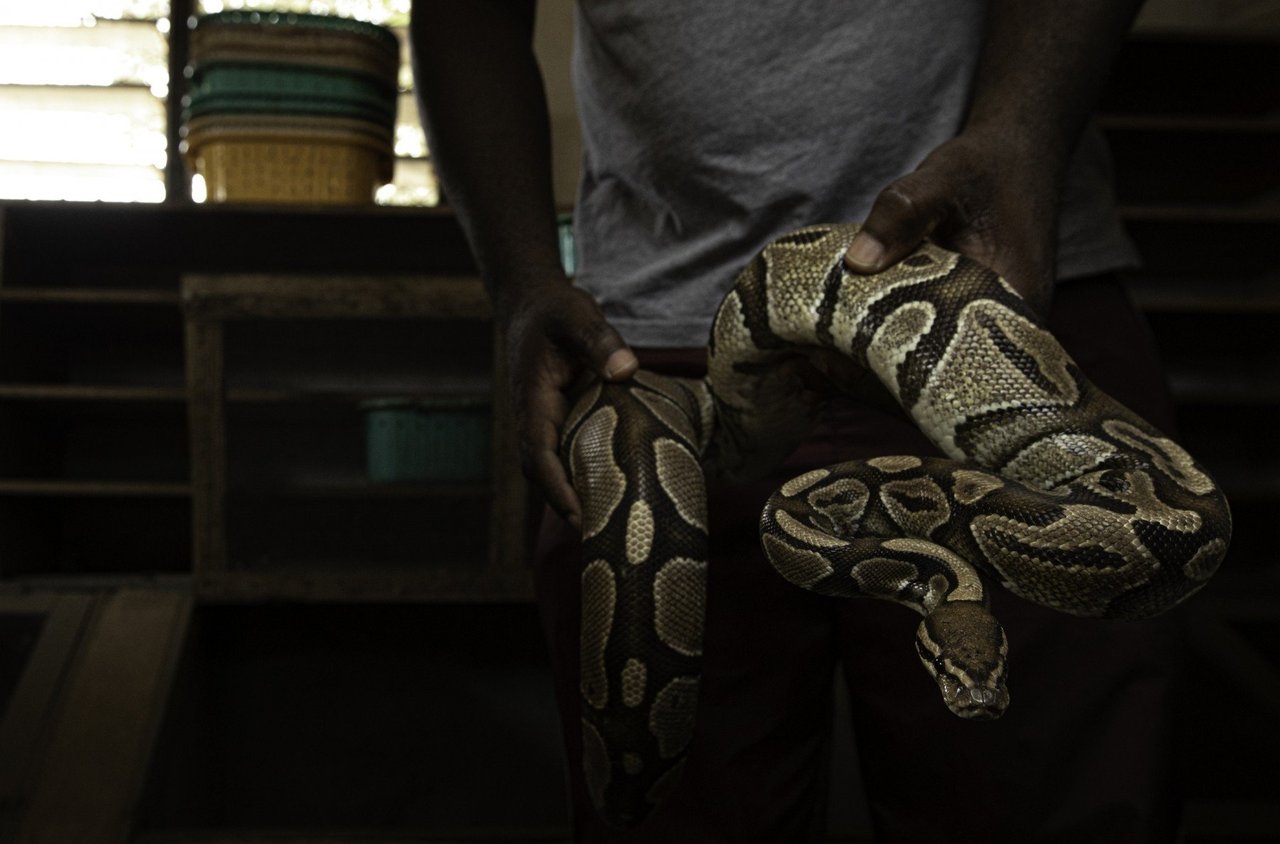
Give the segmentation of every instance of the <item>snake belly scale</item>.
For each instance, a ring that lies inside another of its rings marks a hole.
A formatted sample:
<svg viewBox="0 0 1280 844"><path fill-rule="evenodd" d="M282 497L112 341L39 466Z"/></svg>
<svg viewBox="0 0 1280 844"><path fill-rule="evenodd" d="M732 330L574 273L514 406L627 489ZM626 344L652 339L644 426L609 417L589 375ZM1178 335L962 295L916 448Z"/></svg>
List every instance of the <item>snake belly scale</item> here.
<svg viewBox="0 0 1280 844"><path fill-rule="evenodd" d="M784 580L827 596L878 598L909 606L923 617L916 634L916 653L951 711L964 718L997 718L1007 706L1007 638L987 609L991 583L1048 607L1080 616L1139 619L1164 612L1201 588L1225 556L1232 529L1227 501L1205 470L1177 444L1092 385L1014 290L993 272L968 259L927 243L893 267L874 275L851 274L842 265L857 226L825 224L795 231L772 242L739 275L717 312L709 344L708 377L697 382L640 372L629 384L595 385L576 402L564 429L562 453L583 506L581 668L583 759L588 789L603 818L630 827L644 819L676 783L693 740L706 601L706 479L740 480L763 475L795 448L812 424L820 398L800 386L796 369L835 355L874 375L944 456L890 455L813 470L782 485L765 506L760 521L761 548Z"/></svg>

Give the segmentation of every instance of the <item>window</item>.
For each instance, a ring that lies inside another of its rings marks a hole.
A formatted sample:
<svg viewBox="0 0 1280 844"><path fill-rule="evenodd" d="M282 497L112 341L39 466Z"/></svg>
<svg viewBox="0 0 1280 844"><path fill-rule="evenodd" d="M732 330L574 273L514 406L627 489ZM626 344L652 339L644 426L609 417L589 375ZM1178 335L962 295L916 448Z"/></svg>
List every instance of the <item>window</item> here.
<svg viewBox="0 0 1280 844"><path fill-rule="evenodd" d="M4 198L153 201L165 199L167 61L168 0L44 0L44 2L0 4L0 125L7 127L0 135L0 195Z"/></svg>
<svg viewBox="0 0 1280 844"><path fill-rule="evenodd" d="M170 0L40 0L36 2L0 4L0 127L0 199L56 199L157 202L166 200L166 170L177 151L169 148L169 45L173 27ZM409 0L200 0L180 5L199 14L238 9L336 14L386 25L395 30L403 46L395 148L397 158L393 183L378 192L379 203L428 206L438 202L438 190L413 94L407 35Z"/></svg>

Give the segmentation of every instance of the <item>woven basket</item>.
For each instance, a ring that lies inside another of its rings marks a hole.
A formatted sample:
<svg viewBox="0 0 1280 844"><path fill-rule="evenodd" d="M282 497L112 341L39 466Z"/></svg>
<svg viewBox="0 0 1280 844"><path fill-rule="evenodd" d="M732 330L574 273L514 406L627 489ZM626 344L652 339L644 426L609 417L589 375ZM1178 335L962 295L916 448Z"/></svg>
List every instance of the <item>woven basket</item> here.
<svg viewBox="0 0 1280 844"><path fill-rule="evenodd" d="M208 201L298 204L372 204L376 189L390 180L390 163L385 142L359 133L350 133L344 137L331 133L299 133L292 136L254 132L229 131L188 137L188 156L194 168L205 180Z"/></svg>
<svg viewBox="0 0 1280 844"><path fill-rule="evenodd" d="M191 119L180 127L184 137L194 134L202 135L230 130L269 130L288 135L299 132L357 132L380 138L390 143L393 135L392 130L381 123L358 119L319 115L298 115L267 113L240 113L228 114L220 113Z"/></svg>
<svg viewBox="0 0 1280 844"><path fill-rule="evenodd" d="M235 11L206 15L192 21L190 87L183 99L183 150L193 170L203 177L210 202L372 204L377 187L391 180L400 49L395 33L385 27L339 17Z"/></svg>

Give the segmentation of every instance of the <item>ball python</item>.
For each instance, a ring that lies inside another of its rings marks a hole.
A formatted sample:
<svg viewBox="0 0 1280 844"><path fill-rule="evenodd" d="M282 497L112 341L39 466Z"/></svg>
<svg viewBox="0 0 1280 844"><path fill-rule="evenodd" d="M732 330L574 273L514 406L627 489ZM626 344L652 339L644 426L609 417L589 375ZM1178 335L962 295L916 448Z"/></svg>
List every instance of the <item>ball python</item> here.
<svg viewBox="0 0 1280 844"><path fill-rule="evenodd" d="M604 820L621 827L637 824L670 792L686 760L697 706L707 565L706 480L756 478L780 462L803 438L817 412L817 397L798 388L797 369L836 353L878 379L943 456L888 455L814 470L784 483L770 498L759 521L762 550L785 581L825 595L870 597L904 604L923 616L914 639L917 653L951 711L966 719L998 718L1008 704L1006 635L987 609L990 582L1050 608L1081 616L1139 619L1165 611L1200 589L1220 565L1232 528L1226 499L1208 474L1183 448L1091 384L1013 288L982 265L929 243L878 275L851 274L842 262L858 226L822 224L775 239L741 272L714 317L705 380L673 379L642 371L627 384L594 384L574 405L563 429L562 456L583 508L581 668L583 760L588 791Z"/></svg>

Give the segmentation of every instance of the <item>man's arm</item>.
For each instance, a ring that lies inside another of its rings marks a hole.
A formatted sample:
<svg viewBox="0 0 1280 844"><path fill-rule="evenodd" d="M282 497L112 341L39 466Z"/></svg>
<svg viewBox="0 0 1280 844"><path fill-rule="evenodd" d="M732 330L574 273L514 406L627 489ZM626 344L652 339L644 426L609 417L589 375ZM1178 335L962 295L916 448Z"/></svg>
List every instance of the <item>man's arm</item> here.
<svg viewBox="0 0 1280 844"><path fill-rule="evenodd" d="M535 0L414 0L411 27L417 80L432 156L448 201L458 214L476 256L500 326L505 327L518 434L525 470L558 512L580 525L580 506L558 457L559 433L568 410L566 393L585 373L612 380L628 379L639 365L616 331L605 321L593 299L569 284L559 258L550 163L550 133L543 83L531 45L536 5Z"/></svg>
<svg viewBox="0 0 1280 844"><path fill-rule="evenodd" d="M1043 314L1051 301L1057 238L1057 215L1062 179L1073 150L1141 0L992 0L967 120L958 137L939 146L915 171L889 185L878 197L845 263L858 272L878 271L900 259L928 236L997 270Z"/></svg>

